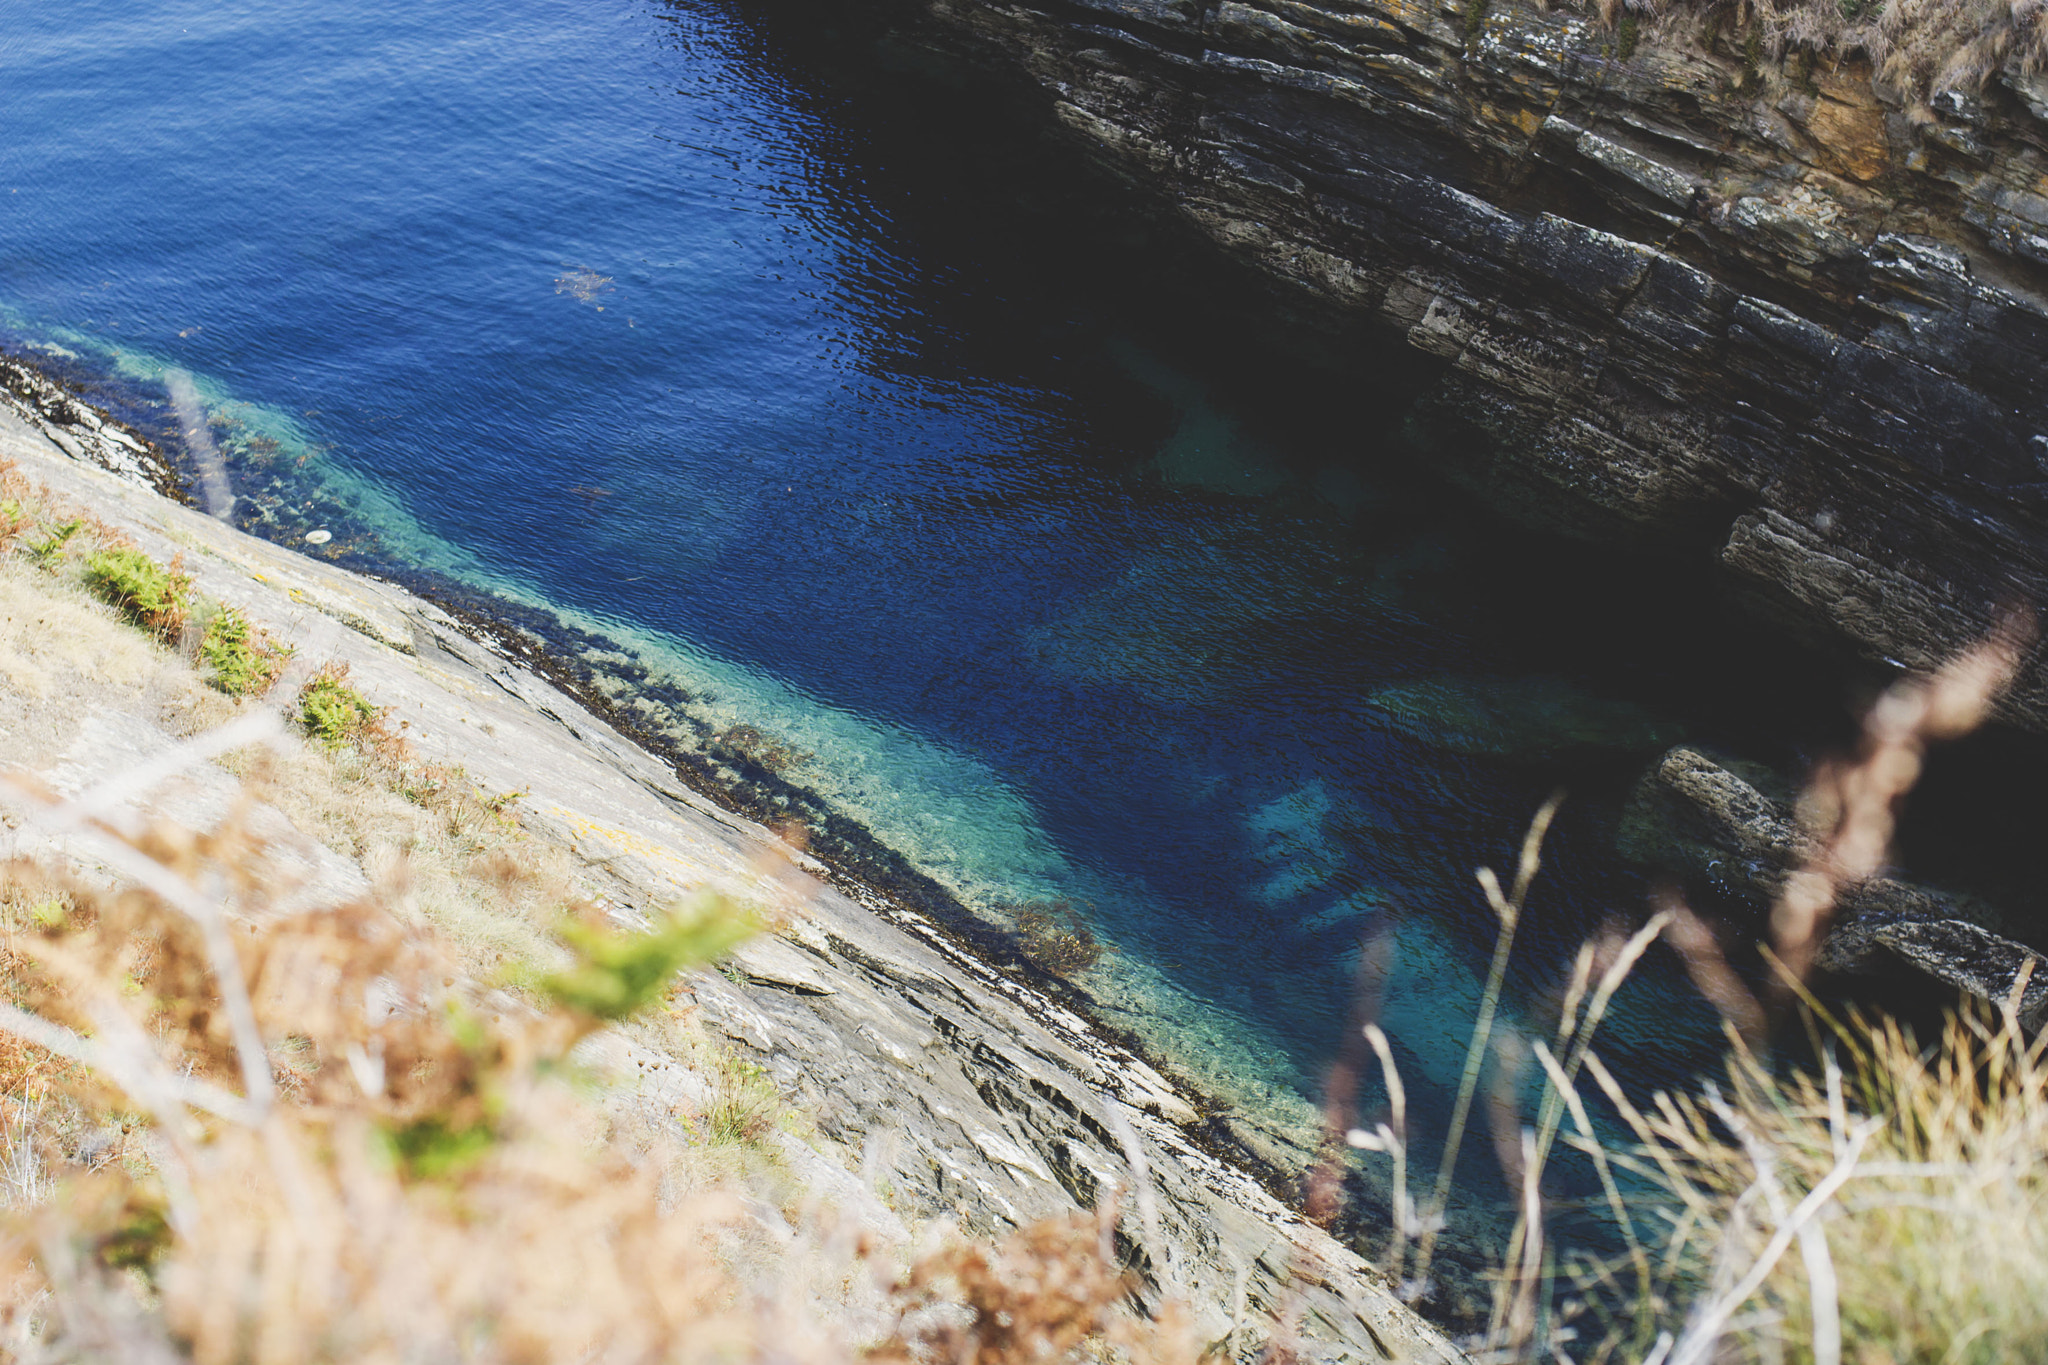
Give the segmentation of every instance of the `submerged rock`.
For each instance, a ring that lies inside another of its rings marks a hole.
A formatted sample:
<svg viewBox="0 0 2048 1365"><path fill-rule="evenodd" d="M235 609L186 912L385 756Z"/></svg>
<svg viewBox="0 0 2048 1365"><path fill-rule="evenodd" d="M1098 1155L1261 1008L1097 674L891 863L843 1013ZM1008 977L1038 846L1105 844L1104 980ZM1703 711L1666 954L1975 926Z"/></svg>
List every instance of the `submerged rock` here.
<svg viewBox="0 0 2048 1365"><path fill-rule="evenodd" d="M1677 738L1675 728L1637 706L1597 697L1556 678L1486 678L1447 676L1410 681L1378 689L1364 697L1366 705L1384 714L1394 728L1428 744L1458 752L1529 761L1553 759L1577 753L1605 751L1622 753L1655 750Z"/></svg>

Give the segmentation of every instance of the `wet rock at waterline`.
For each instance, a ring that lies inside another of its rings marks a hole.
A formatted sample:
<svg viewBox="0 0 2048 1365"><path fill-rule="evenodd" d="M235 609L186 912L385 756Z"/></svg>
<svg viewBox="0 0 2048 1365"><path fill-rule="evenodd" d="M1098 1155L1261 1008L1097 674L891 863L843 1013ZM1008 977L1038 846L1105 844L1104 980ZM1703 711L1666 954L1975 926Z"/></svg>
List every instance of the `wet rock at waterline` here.
<svg viewBox="0 0 2048 1365"><path fill-rule="evenodd" d="M1750 909L1760 925L1788 876L1815 850L1812 839L1797 823L1792 785L1766 767L1688 747L1672 748L1643 776L1632 795L1618 834L1618 850L1632 862ZM1824 970L1860 975L1894 974L1907 967L1993 1003L2003 1001L2028 960L2047 970L2048 963L2026 946L1998 934L2002 919L1994 908L1977 899L1881 876L1842 889L1836 923L1817 960ZM2023 1005L2036 1024L2048 1016L2048 982L2029 988Z"/></svg>
<svg viewBox="0 0 2048 1365"><path fill-rule="evenodd" d="M181 482L165 457L151 442L117 423L33 365L0 354L0 402L42 429L49 439L71 457L171 496L177 496Z"/></svg>
<svg viewBox="0 0 2048 1365"><path fill-rule="evenodd" d="M1965 920L1870 916L1843 922L1829 935L1816 961L1821 970L1862 975L1878 974L1904 966L1998 1006L2013 1000L2022 1027L2035 1032L2048 1022L2048 957ZM2027 983L2014 1001L2013 991L2026 971Z"/></svg>
<svg viewBox="0 0 2048 1365"><path fill-rule="evenodd" d="M1666 752L1639 781L1626 808L1618 836L1618 851L1628 860L1743 901L1766 903L1777 895L1787 873L1806 856L1810 844L1792 816L1793 791L1788 783L1764 766L1681 746Z"/></svg>
<svg viewBox="0 0 2048 1365"><path fill-rule="evenodd" d="M1668 751L1638 783L1626 808L1618 837L1618 851L1631 862L1699 884L1731 899L1765 908L1779 893L1787 876L1813 852L1815 846L1796 819L1796 793L1789 782L1763 765L1683 746ZM1841 892L1845 914L1962 920L1995 929L2002 925L1998 910L1973 896L1932 889L1886 877L1875 877Z"/></svg>
<svg viewBox="0 0 2048 1365"><path fill-rule="evenodd" d="M2048 311L2048 125L2038 79L2009 64L1979 96L1915 105L1860 62L1759 58L1753 34L1700 7L1623 38L1584 11L1521 0L1332 3L1256 0L1218 5L863 0L890 27L892 45L1003 76L1044 119L1193 234L1277 283L1301 315L1395 332L1440 366L1416 398L1431 467L1523 522L1590 538L1631 542L1715 566L1733 596L1813 641L1883 663L1925 668L1983 635L2005 602L2042 599L2048 576ZM2038 648L2001 708L2013 722L2048 730L2048 671Z"/></svg>

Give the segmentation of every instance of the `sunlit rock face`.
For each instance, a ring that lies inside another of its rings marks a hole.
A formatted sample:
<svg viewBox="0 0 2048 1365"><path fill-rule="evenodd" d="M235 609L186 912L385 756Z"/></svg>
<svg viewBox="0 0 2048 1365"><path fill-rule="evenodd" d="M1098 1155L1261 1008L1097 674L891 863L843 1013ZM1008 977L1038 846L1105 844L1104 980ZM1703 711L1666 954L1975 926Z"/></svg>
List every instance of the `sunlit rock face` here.
<svg viewBox="0 0 2048 1365"><path fill-rule="evenodd" d="M1127 0L909 0L886 15L897 39L1008 76L1099 160L1226 251L1342 315L1374 319L1444 363L1417 411L1445 437L1433 446L1443 472L1515 516L1551 529L1716 559L1735 592L1809 638L1897 664L1922 665L1986 629L2004 602L2040 599L2048 580L2048 127L2040 81L1996 74L1981 98L1945 97L1918 123L1864 65L1774 61L1746 36L1678 18L1656 32L1605 28L1587 14L1504 3ZM2012 720L2048 729L2048 676L2037 653L2007 706Z"/></svg>

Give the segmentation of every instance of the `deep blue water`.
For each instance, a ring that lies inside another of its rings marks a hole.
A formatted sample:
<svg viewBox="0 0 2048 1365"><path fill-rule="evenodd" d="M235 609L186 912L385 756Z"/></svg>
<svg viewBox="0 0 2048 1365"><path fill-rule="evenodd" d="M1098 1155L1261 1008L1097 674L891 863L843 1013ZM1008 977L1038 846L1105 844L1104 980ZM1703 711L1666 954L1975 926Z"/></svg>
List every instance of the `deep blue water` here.
<svg viewBox="0 0 2048 1365"><path fill-rule="evenodd" d="M0 0L0 301L13 334L116 367L146 401L169 366L194 374L234 460L242 521L287 540L332 523L336 552L373 564L413 563L557 612L662 681L639 714L683 737L747 724L787 748L790 771L982 913L1033 900L1075 903L1113 947L1083 980L1109 1014L1252 1112L1298 1120L1339 1037L1358 935L1398 906L1401 954L1387 1015L1424 1111L1455 1075L1491 926L1470 870L1507 861L1533 808L1560 781L1575 791L1538 893L1517 1000L1554 983L1560 957L1602 915L1639 913L1643 888L1612 857L1614 810L1633 773L1670 742L1731 726L1722 641L1684 576L1518 535L1411 473L1448 434L1419 427L1405 403L1428 376L1401 352L1344 351L1326 372L1268 348L1146 233L1073 208L1094 192L1050 150L981 111L971 94L886 71L857 80L757 16L708 0L508 0L483 8L424 0ZM1613 1048L1650 1079L1698 1060L1707 1029L1654 960L1616 1026Z"/></svg>

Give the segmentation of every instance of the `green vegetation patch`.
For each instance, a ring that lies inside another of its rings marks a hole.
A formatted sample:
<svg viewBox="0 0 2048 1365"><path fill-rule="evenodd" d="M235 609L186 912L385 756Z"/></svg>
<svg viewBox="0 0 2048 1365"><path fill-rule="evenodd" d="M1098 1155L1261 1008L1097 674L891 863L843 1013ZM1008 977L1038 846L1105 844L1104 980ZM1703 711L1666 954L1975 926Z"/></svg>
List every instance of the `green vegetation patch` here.
<svg viewBox="0 0 2048 1365"><path fill-rule="evenodd" d="M1485 21L1490 8L1490 0L1467 0L1463 16L1463 35L1468 58L1476 53L1483 35Z"/></svg>
<svg viewBox="0 0 2048 1365"><path fill-rule="evenodd" d="M480 1161L498 1141L497 1132L488 1121L458 1125L437 1114L400 1126L387 1128L383 1135L390 1155L405 1173L414 1179L435 1180L460 1174Z"/></svg>
<svg viewBox="0 0 2048 1365"><path fill-rule="evenodd" d="M359 740L380 717L381 711L359 692L348 685L345 667L328 669L313 678L302 691L299 698L299 719L309 734L334 749Z"/></svg>
<svg viewBox="0 0 2048 1365"><path fill-rule="evenodd" d="M85 582L93 593L117 608L135 624L166 638L177 633L185 622L190 606L191 579L174 565L167 567L156 562L143 552L130 546L96 549L85 558ZM63 529L65 540L79 528L77 522Z"/></svg>
<svg viewBox="0 0 2048 1365"><path fill-rule="evenodd" d="M774 1129L782 1098L763 1066L737 1057L727 1057L718 1068L713 1096L704 1114L704 1141L709 1145L756 1145Z"/></svg>
<svg viewBox="0 0 2048 1365"><path fill-rule="evenodd" d="M0 549L11 548L16 540L34 526L34 518L18 499L0 499Z"/></svg>
<svg viewBox="0 0 2048 1365"><path fill-rule="evenodd" d="M55 563L71 540L85 526L83 519L73 519L54 528L43 538L29 544L25 547L32 560L42 567L49 567Z"/></svg>
<svg viewBox="0 0 2048 1365"><path fill-rule="evenodd" d="M222 606L208 624L200 646L200 658L213 672L215 685L232 696L261 696L275 682L292 652L231 606Z"/></svg>

